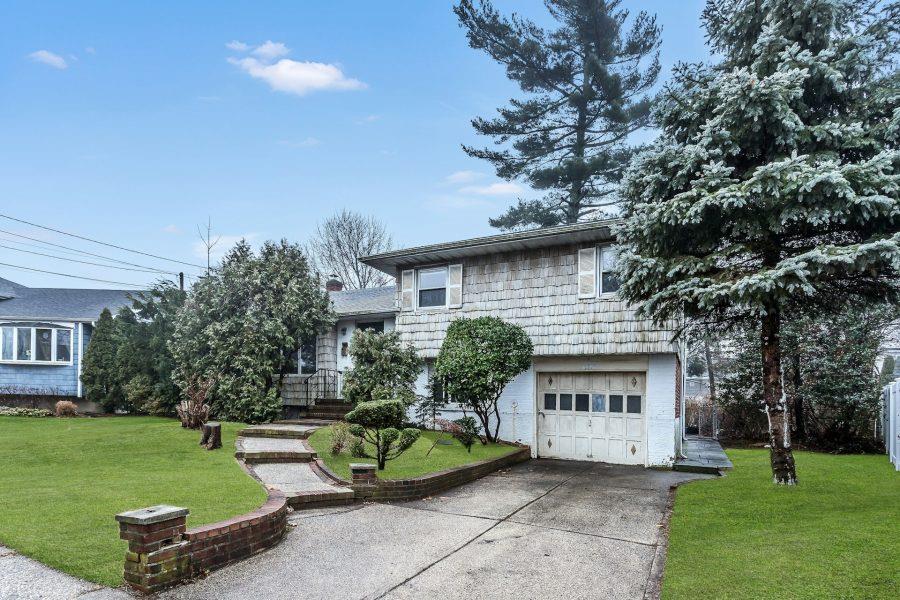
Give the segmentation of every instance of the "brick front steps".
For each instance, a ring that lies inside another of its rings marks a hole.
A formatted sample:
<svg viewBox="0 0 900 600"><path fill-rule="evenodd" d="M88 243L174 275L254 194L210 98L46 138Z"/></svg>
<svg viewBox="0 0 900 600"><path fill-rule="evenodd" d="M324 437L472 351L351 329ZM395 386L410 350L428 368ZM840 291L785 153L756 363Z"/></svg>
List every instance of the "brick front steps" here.
<svg viewBox="0 0 900 600"><path fill-rule="evenodd" d="M314 405L309 407L306 416L313 419L343 420L347 413L352 409L352 405L348 402L333 400L318 400Z"/></svg>

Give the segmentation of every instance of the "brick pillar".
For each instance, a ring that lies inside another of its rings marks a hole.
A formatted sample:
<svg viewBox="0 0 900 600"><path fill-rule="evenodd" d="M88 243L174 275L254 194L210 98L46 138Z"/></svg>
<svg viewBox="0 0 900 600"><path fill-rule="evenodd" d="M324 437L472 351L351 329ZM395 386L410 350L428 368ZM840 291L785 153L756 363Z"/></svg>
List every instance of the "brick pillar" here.
<svg viewBox="0 0 900 600"><path fill-rule="evenodd" d="M351 473L351 487L356 493L358 497L372 496L378 485L378 478L376 473L377 465L365 463L352 463L349 465Z"/></svg>
<svg viewBox="0 0 900 600"><path fill-rule="evenodd" d="M169 586L189 575L190 559L189 554L180 552L188 543L182 539L186 528L186 517L189 513L188 509L164 505L151 507L117 514L115 518L120 524L120 537L128 542L128 551L126 552L124 578L128 584L144 593L151 593Z"/></svg>

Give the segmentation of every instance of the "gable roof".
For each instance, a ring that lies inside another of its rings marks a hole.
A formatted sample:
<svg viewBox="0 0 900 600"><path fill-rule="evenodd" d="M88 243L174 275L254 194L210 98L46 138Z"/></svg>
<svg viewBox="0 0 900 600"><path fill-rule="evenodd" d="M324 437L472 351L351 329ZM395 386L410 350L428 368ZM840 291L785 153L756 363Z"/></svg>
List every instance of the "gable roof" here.
<svg viewBox="0 0 900 600"><path fill-rule="evenodd" d="M45 320L90 321L96 320L104 308L109 308L114 314L120 307L132 305L127 295L138 292L133 290L45 288L31 288L0 278L0 319Z"/></svg>
<svg viewBox="0 0 900 600"><path fill-rule="evenodd" d="M606 219L523 231L519 231L392 251L360 258L360 261L390 275L395 275L398 268L410 267L423 264L443 262L481 255L577 243L595 243L612 241L614 237L612 226L619 223L622 219Z"/></svg>
<svg viewBox="0 0 900 600"><path fill-rule="evenodd" d="M338 316L346 316L391 313L397 312L396 305L396 286L391 286L355 290L345 290L337 292L329 292L329 296L332 301L333 309Z"/></svg>

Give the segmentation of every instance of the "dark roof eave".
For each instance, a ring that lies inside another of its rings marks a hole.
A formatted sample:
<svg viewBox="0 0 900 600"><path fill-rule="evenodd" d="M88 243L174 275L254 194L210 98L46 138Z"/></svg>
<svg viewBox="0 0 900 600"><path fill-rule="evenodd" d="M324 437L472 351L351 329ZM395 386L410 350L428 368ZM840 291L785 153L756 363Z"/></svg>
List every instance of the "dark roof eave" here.
<svg viewBox="0 0 900 600"><path fill-rule="evenodd" d="M387 274L394 275L398 268L501 252L544 247L572 243L610 241L614 239L611 226L622 221L618 218L508 233L398 250L360 258L360 261Z"/></svg>
<svg viewBox="0 0 900 600"><path fill-rule="evenodd" d="M100 315L91 317L53 316L26 316L18 315L8 316L0 315L0 320L7 321L27 322L34 321L60 321L90 323L97 321Z"/></svg>

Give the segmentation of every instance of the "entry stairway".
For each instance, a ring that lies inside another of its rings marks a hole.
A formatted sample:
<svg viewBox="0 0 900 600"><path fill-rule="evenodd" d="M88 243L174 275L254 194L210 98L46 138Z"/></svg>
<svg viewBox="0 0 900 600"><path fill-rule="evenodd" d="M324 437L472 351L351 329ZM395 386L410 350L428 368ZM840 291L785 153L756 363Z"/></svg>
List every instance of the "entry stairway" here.
<svg viewBox="0 0 900 600"><path fill-rule="evenodd" d="M350 488L339 486L322 474L316 463L317 454L305 440L318 428L327 425L332 421L317 419L302 419L247 427L239 432L236 442L235 457L244 464L247 470L267 488L280 490L286 495L289 505L296 510L348 504L354 501L354 492Z"/></svg>

